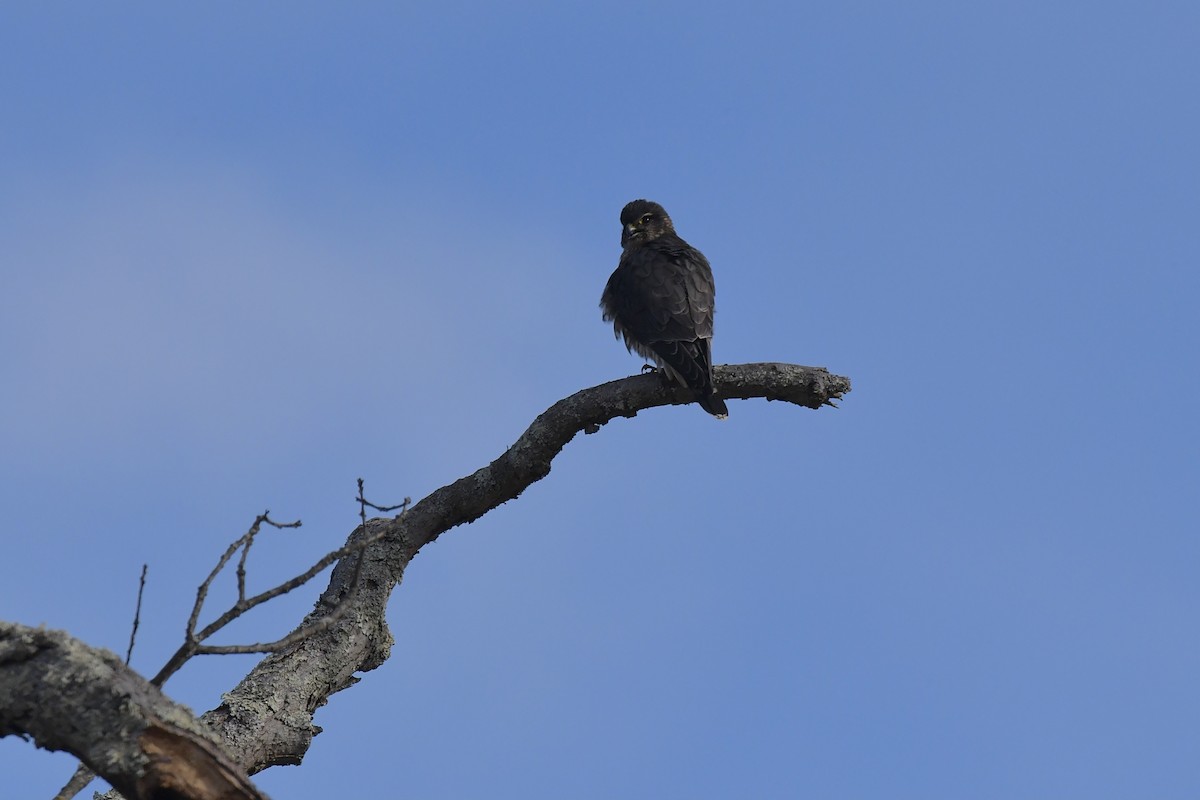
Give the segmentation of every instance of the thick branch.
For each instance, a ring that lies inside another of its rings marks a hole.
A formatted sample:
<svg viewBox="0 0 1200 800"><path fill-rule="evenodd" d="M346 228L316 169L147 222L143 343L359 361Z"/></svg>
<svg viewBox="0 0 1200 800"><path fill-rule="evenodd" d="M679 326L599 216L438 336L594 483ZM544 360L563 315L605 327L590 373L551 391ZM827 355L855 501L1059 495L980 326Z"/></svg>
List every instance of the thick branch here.
<svg viewBox="0 0 1200 800"><path fill-rule="evenodd" d="M229 751L238 754L239 764L251 774L274 764L299 764L318 729L312 723L313 712L332 694L356 682L354 673L374 669L388 658L393 641L385 623L386 603L407 564L420 548L454 526L474 520L520 493L549 473L552 460L579 431L593 433L615 417L632 417L647 408L693 402L690 392L668 388L659 375L652 374L627 378L585 389L558 402L537 418L513 445L491 464L428 495L399 518L371 520L350 537L383 535L382 541L364 551L358 592L341 619L290 649L266 657L224 699L223 704L201 718L221 734ZM718 395L726 399L766 398L818 409L850 391L850 379L830 374L826 369L786 364L764 363L716 367L715 380ZM350 587L356 554L337 563L328 588L302 626L326 616Z"/></svg>
<svg viewBox="0 0 1200 800"><path fill-rule="evenodd" d="M260 796L238 771L255 772L272 765L299 763L318 729L312 723L313 713L334 693L355 683L354 673L374 669L389 657L392 640L384 619L387 600L408 562L425 543L513 498L549 472L552 460L579 431L594 432L615 417L631 417L646 408L692 402L690 392L668 388L658 375L642 375L604 384L566 397L541 414L507 451L487 466L430 494L400 517L370 520L350 534L349 548L366 536L379 542L339 559L328 587L301 627L314 626L315 633L261 661L217 708L202 717L212 731L203 733L190 714L107 652L91 650L60 633L0 622L0 735L27 734L43 747L69 750L128 797L235 798ZM717 394L726 399L760 397L815 408L830 404L850 389L849 380L820 369L783 364L754 364L716 368ZM214 731L238 763L232 765L210 738ZM354 594L357 559L363 559ZM336 616L339 599L352 595Z"/></svg>
<svg viewBox="0 0 1200 800"><path fill-rule="evenodd" d="M62 632L0 622L0 736L16 734L31 737L42 748L69 751L129 798L173 798L202 800L263 798L216 742L212 731L199 723L186 708L173 702L112 653L88 647Z"/></svg>
<svg viewBox="0 0 1200 800"><path fill-rule="evenodd" d="M553 459L579 431L593 433L615 417L631 417L648 408L694 402L692 392L668 388L659 374L649 374L606 383L577 393L557 402L541 415L507 451L487 466L434 492L416 504L403 521L407 536L418 548L453 527L474 520L503 503L518 497L523 490L549 473ZM849 379L830 374L826 369L774 363L715 367L716 393L723 399L764 398L768 400L780 400L815 409L831 404L851 389Z"/></svg>

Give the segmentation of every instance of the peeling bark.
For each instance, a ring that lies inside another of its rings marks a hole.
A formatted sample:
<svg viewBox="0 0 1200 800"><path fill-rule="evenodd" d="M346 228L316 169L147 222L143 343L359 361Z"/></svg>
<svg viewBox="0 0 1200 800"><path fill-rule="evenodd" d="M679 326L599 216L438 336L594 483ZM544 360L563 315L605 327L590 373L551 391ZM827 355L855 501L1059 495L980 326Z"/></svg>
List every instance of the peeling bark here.
<svg viewBox="0 0 1200 800"><path fill-rule="evenodd" d="M223 750L212 730L198 722L189 709L173 702L109 651L90 648L63 632L0 622L0 736L14 734L27 736L44 749L69 751L130 799L175 798L182 800L245 800L264 798Z"/></svg>

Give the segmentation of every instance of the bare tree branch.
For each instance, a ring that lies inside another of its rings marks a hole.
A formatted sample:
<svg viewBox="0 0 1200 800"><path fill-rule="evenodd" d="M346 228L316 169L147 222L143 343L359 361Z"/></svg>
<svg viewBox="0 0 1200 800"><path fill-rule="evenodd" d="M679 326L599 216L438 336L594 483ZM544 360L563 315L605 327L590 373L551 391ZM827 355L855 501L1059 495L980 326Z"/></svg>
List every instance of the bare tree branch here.
<svg viewBox="0 0 1200 800"><path fill-rule="evenodd" d="M295 632L263 649L274 649L214 709L202 716L207 732L183 708L170 702L155 686L128 670L116 656L83 648L64 634L0 623L0 735L29 734L43 747L69 750L129 797L260 797L238 769L253 773L272 765L300 763L318 729L312 715L332 694L357 682L356 673L374 669L388 658L393 641L385 621L386 602L410 560L423 546L451 528L482 516L548 474L552 460L578 432L594 432L615 417L630 417L647 408L694 401L689 391L672 389L654 374L631 377L587 389L559 401L538 417L507 451L481 470L438 489L394 518L365 519L366 500L359 492L361 524L343 545L301 576L249 599L240 580L236 606L196 635L197 610L189 621L186 648L198 653L203 640L228 622L227 616L284 593L336 561L326 590ZM779 400L816 409L831 404L851 389L849 380L819 368L767 363L716 367L716 392L723 398ZM220 560L219 571L265 519L265 515ZM230 764L213 741L214 734L236 763ZM208 645L206 652L245 652ZM27 692L34 685L46 687L48 695ZM212 576L197 594L201 605Z"/></svg>
<svg viewBox="0 0 1200 800"><path fill-rule="evenodd" d="M317 634L266 657L203 720L221 733L229 749L250 774L274 765L299 764L319 729L313 723L313 714L333 694L355 683L355 673L372 670L388 659L393 640L385 622L386 603L409 561L423 546L454 526L474 520L517 495L549 472L552 460L578 432L594 432L616 417L628 417L657 406L688 403L694 399L688 391L668 388L657 374L629 377L586 389L557 402L535 420L505 453L478 471L436 490L397 518L368 520L351 534L347 547L365 537L381 543L336 564L325 592L301 625L302 629L329 615L349 593L359 573L358 589L338 620ZM766 398L818 409L850 391L850 379L830 374L826 369L764 362L715 368L717 394L724 399Z"/></svg>
<svg viewBox="0 0 1200 800"><path fill-rule="evenodd" d="M245 611L292 590L306 583L334 562L368 547L382 539L384 533L348 543L338 550L328 553L306 571L279 585L243 601L239 607L226 612L198 635L199 640L207 638ZM197 644L193 654L244 654L273 652L292 646L302 638L320 632L340 618L348 603L340 600L326 615L307 626L301 626L282 638L273 642L244 645L211 645ZM360 570L355 568L346 597L352 597L355 591ZM354 563L356 567L360 562L356 559Z"/></svg>
<svg viewBox="0 0 1200 800"><path fill-rule="evenodd" d="M289 523L279 523L269 518L269 510L257 516L245 534L230 544L210 573L198 588L195 602L185 628L184 642L168 661L150 681L160 687L192 657L202 652L203 642L214 634L252 608L271 598L289 591L309 579L324 567L310 569L308 576L302 580L294 579L279 587L249 600L245 596L245 565L248 552L263 524L279 529L298 528L303 524L299 520ZM197 634L196 630L201 612L213 582L239 549L242 551L237 568L238 597L234 604L214 621ZM326 556L325 566L337 559L339 551ZM261 652L264 650L250 650L246 652Z"/></svg>
<svg viewBox="0 0 1200 800"><path fill-rule="evenodd" d="M81 792L96 778L96 774L89 768L81 762L67 783L55 796L52 800L70 800Z"/></svg>
<svg viewBox="0 0 1200 800"><path fill-rule="evenodd" d="M113 653L88 647L62 632L0 622L0 736L13 734L31 737L41 748L69 751L131 800L168 797L193 800L247 800L263 798L219 744L215 732L199 723L185 707L178 705L130 669Z"/></svg>
<svg viewBox="0 0 1200 800"><path fill-rule="evenodd" d="M246 598L245 582L247 554L263 523L279 529L300 527L301 522L279 523L269 519L269 511L257 516L247 532L229 546L214 568L198 588L196 600L186 626L184 643L149 683L159 688L193 656L208 654L241 654L273 652L292 646L307 637L321 632L341 618L356 590L361 561L357 559L349 590L333 608L310 624L298 627L286 636L273 642L235 645L208 645L203 643L231 622L255 607L304 584L331 564L373 544L382 537L382 533L375 537L361 538L327 554L303 573L253 597ZM231 607L197 634L195 628L212 584L240 547L242 553L237 566L237 599ZM83 790L96 775L82 762L64 788L56 795L55 800L69 800ZM370 504L362 495L363 481L359 478L360 517L365 521L365 507ZM406 509L409 501L406 497L404 504L392 508ZM144 588L145 566L141 580ZM139 590L139 615L141 595Z"/></svg>

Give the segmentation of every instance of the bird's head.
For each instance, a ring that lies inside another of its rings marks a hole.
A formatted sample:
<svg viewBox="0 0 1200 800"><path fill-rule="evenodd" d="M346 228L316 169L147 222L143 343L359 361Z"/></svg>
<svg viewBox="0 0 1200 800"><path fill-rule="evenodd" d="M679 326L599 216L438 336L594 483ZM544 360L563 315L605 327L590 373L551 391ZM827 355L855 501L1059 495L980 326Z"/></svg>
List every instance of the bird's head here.
<svg viewBox="0 0 1200 800"><path fill-rule="evenodd" d="M657 203L642 199L629 202L623 209L620 216L622 227L621 245L625 247L655 239L664 234L674 230L672 221L662 206Z"/></svg>

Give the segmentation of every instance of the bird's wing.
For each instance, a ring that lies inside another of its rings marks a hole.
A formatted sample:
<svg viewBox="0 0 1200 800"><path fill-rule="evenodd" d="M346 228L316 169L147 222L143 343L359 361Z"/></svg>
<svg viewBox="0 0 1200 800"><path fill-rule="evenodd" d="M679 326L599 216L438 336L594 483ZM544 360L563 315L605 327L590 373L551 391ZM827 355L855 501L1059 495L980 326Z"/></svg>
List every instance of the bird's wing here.
<svg viewBox="0 0 1200 800"><path fill-rule="evenodd" d="M695 390L703 396L712 392L712 376L710 362L710 339L698 339L687 341L656 341L649 344L657 357L657 361L681 384Z"/></svg>
<svg viewBox="0 0 1200 800"><path fill-rule="evenodd" d="M655 242L625 253L618 268L610 279L602 300L606 318L615 321L628 342L630 337L645 345L657 341L688 341L712 338L715 291L711 271L705 256L678 240L679 244Z"/></svg>

